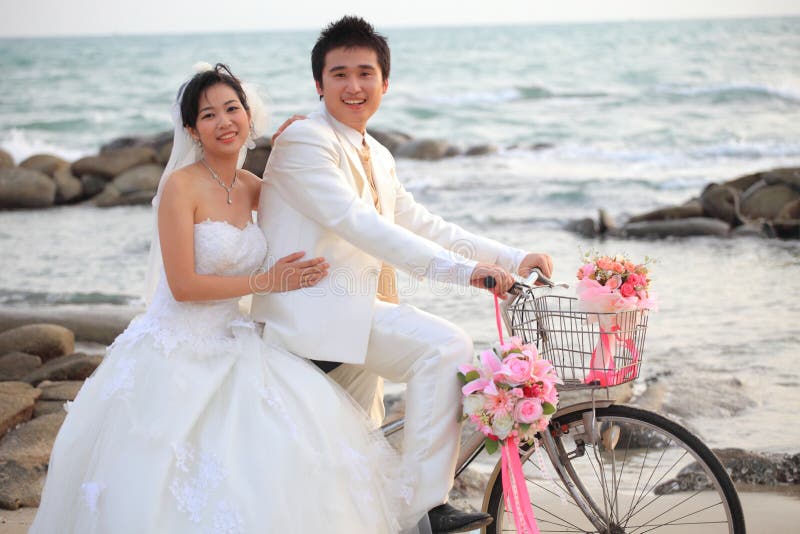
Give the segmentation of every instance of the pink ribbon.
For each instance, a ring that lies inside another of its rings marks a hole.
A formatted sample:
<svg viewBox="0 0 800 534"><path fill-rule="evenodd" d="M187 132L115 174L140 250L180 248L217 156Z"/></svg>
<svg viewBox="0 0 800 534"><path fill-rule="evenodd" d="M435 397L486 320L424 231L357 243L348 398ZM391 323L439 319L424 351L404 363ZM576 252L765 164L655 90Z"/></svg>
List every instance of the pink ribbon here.
<svg viewBox="0 0 800 534"><path fill-rule="evenodd" d="M512 512L518 534L540 534L534 514L532 504L527 489L515 436L508 436L501 448L501 477L506 511ZM498 296L494 295L496 322L500 343L503 344L502 326Z"/></svg>
<svg viewBox="0 0 800 534"><path fill-rule="evenodd" d="M598 367L596 363L598 347L593 350L589 365L590 370L585 379L585 383L591 383L596 381L603 387L616 385L631 379L635 374L636 368L639 358L639 354L631 338L624 338L619 334L620 326L614 325L608 333L600 326L600 341L599 346L604 366ZM611 349L611 338L612 334L617 342L622 342L632 357L632 362L616 371L614 355Z"/></svg>
<svg viewBox="0 0 800 534"><path fill-rule="evenodd" d="M506 511L512 511L516 528L518 534L540 534L534 514L532 504L527 489L515 438L509 435L501 449L502 458L501 468L502 484Z"/></svg>

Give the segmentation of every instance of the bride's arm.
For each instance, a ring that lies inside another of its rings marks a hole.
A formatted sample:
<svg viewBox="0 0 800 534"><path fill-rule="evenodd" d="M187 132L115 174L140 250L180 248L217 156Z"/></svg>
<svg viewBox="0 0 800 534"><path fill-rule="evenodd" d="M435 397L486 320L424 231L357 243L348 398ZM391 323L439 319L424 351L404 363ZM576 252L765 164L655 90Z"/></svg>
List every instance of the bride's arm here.
<svg viewBox="0 0 800 534"><path fill-rule="evenodd" d="M256 292L261 293L292 290L313 285L326 276L328 267L323 258L300 261L305 253L297 252L282 258L267 272L258 272L245 276L201 275L195 272L194 245L194 214L197 203L196 193L188 173L177 171L169 180L165 186L159 206L158 219L160 244L167 281L173 296L178 301L202 301L235 298Z"/></svg>

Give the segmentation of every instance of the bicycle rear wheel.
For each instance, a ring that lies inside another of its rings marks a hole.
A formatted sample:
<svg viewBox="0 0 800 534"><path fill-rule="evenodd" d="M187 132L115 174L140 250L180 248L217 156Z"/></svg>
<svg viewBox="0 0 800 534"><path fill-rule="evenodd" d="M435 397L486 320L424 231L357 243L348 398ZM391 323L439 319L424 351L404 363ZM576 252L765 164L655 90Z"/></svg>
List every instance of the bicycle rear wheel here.
<svg viewBox="0 0 800 534"><path fill-rule="evenodd" d="M547 440L537 453L533 447L522 452L523 470L540 531L614 534L673 533L745 533L744 517L736 491L723 466L709 448L685 428L658 414L626 406L612 406L596 409L592 425L592 408L555 417L551 425L553 441ZM486 509L495 518L485 533L516 532L513 517L504 507L501 477L496 476L490 490ZM555 468L560 462L562 469L560 476Z"/></svg>

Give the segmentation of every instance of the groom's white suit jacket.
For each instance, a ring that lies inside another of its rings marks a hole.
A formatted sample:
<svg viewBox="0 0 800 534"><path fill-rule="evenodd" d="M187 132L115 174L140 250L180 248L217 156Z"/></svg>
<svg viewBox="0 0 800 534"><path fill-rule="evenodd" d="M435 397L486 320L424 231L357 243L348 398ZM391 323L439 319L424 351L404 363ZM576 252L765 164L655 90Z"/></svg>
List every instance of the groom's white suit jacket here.
<svg viewBox="0 0 800 534"><path fill-rule="evenodd" d="M374 179L380 202L381 214L375 209L370 190L357 149L362 143L362 134L337 121L323 107L320 111L290 125L277 139L266 168L257 219L269 245L268 269L279 258L296 251L306 251L305 259L321 256L331 265L329 275L313 288L254 296L251 312L254 319L265 323L264 338L280 343L295 354L312 359L359 364L365 361L376 297L378 275L383 261L415 275L467 285L476 261L496 263L509 270L516 269L525 252L473 234L430 213L407 192L396 177L394 159L389 151L368 134L365 139L370 148Z"/></svg>

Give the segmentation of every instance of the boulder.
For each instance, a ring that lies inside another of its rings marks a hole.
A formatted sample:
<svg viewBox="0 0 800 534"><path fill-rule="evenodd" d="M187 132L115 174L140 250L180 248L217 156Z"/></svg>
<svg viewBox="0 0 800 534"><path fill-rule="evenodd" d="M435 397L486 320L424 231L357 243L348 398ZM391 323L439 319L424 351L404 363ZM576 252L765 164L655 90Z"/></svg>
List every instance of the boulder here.
<svg viewBox="0 0 800 534"><path fill-rule="evenodd" d="M617 226L612 216L604 209L600 208L598 211L598 231L600 235L604 235L610 232L616 232Z"/></svg>
<svg viewBox="0 0 800 534"><path fill-rule="evenodd" d="M115 139L108 143L101 146L100 153L104 153L127 148L148 147L154 149L157 153L167 144L171 145L174 133L171 129L153 135L134 137L122 137Z"/></svg>
<svg viewBox="0 0 800 534"><path fill-rule="evenodd" d="M731 230L731 236L740 237L768 237L770 238L775 237L775 231L770 223L763 221L748 221L741 225L736 227Z"/></svg>
<svg viewBox="0 0 800 534"><path fill-rule="evenodd" d="M700 202L695 200L680 206L672 206L658 209L642 214L631 217L628 222L633 223L637 222L682 219L697 217L702 217L704 212Z"/></svg>
<svg viewBox="0 0 800 534"><path fill-rule="evenodd" d="M795 191L790 187L784 184L769 185L764 182L760 182L755 184L741 195L741 212L743 216L750 218L761 218L769 220L773 220L777 218L784 206L800 198L800 192Z"/></svg>
<svg viewBox="0 0 800 534"><path fill-rule="evenodd" d="M776 217L775 221L785 221L796 220L800 219L800 198L790 202L783 206L783 207Z"/></svg>
<svg viewBox="0 0 800 534"><path fill-rule="evenodd" d="M56 203L60 204L67 203L80 198L83 193L83 186L81 180L77 178L72 174L70 165L66 164L56 169L53 174L53 180L56 185Z"/></svg>
<svg viewBox="0 0 800 534"><path fill-rule="evenodd" d="M447 141L431 139L421 139L417 140L412 140L399 146L395 154L399 157L424 160L437 160L458 154L458 149L450 145Z"/></svg>
<svg viewBox="0 0 800 534"><path fill-rule="evenodd" d="M30 384L35 385L45 380L55 381L74 380L83 380L90 376L102 361L103 357L99 355L89 355L81 353L72 354L53 359L49 361L37 369L33 370L25 375L22 380Z"/></svg>
<svg viewBox="0 0 800 534"><path fill-rule="evenodd" d="M41 394L39 390L30 386L29 384L21 382L2 382L0 385L0 437L6 434L9 430L30 419L33 415L35 403Z"/></svg>
<svg viewBox="0 0 800 534"><path fill-rule="evenodd" d="M0 333L0 355L12 352L23 352L38 356L45 361L74 352L74 346L75 340L73 332L61 326L52 324L32 324L19 327Z"/></svg>
<svg viewBox="0 0 800 534"><path fill-rule="evenodd" d="M140 165L156 162L157 154L153 148L147 147L132 147L114 150L109 150L98 155L82 158L72 164L72 171L77 177L89 174L109 179L119 175L127 170Z"/></svg>
<svg viewBox="0 0 800 534"><path fill-rule="evenodd" d="M57 156L46 154L40 154L31 156L20 163L19 167L38 171L53 177L55 170L69 164L67 161Z"/></svg>
<svg viewBox="0 0 800 534"><path fill-rule="evenodd" d="M53 444L66 414L66 412L47 414L24 423L10 432L0 440L0 507L8 509L16 509L22 506L38 506L48 463Z"/></svg>
<svg viewBox="0 0 800 534"><path fill-rule="evenodd" d="M52 206L55 200L56 192L56 186L50 177L40 171L19 168L0 169L0 209L29 208L39 208Z"/></svg>
<svg viewBox="0 0 800 534"><path fill-rule="evenodd" d="M172 140L171 141L161 146L157 154L157 162L163 166L166 166L169 161L171 155L173 144Z"/></svg>
<svg viewBox="0 0 800 534"><path fill-rule="evenodd" d="M32 372L43 364L40 357L22 352L12 352L4 355L0 356L0 381L18 380Z"/></svg>
<svg viewBox="0 0 800 534"><path fill-rule="evenodd" d="M12 156L6 151L0 148L0 169L10 168L14 167L14 161Z"/></svg>
<svg viewBox="0 0 800 534"><path fill-rule="evenodd" d="M712 217L733 225L740 223L739 210L739 192L736 188L711 183L703 191L700 198L700 205L705 216Z"/></svg>
<svg viewBox="0 0 800 534"><path fill-rule="evenodd" d="M723 183L722 185L732 188L736 190L741 193L749 188L757 182L761 181L763 173L753 173L755 174L745 175Z"/></svg>
<svg viewBox="0 0 800 534"><path fill-rule="evenodd" d="M568 222L566 226L567 230L574 232L586 237L594 237L598 235L598 228L596 222L591 218L588 217Z"/></svg>
<svg viewBox="0 0 800 534"><path fill-rule="evenodd" d="M83 175L80 179L82 187L83 197L88 198L94 197L103 191L107 184L105 180L99 176L93 175Z"/></svg>
<svg viewBox="0 0 800 534"><path fill-rule="evenodd" d="M734 483L769 486L784 485L789 484L793 485L800 484L800 455L759 453L733 448L717 449L713 451L720 460ZM699 491L710 487L710 482L704 474L701 467L695 462L682 469L674 479L661 483L655 489L655 494L660 495L682 491Z"/></svg>
<svg viewBox="0 0 800 534"><path fill-rule="evenodd" d="M784 184L790 187L796 191L800 192L800 168L784 168L780 169L776 169L762 173L762 180L768 185Z"/></svg>
<svg viewBox="0 0 800 534"><path fill-rule="evenodd" d="M397 149L402 145L408 143L412 138L410 135L396 130L374 130L368 129L368 133L393 154L396 154Z"/></svg>
<svg viewBox="0 0 800 534"><path fill-rule="evenodd" d="M482 144L476 145L470 147L465 151L464 155L469 156L476 156L487 155L496 153L500 150L496 145L490 144Z"/></svg>
<svg viewBox="0 0 800 534"><path fill-rule="evenodd" d="M114 184L108 184L102 192L91 200L91 203L99 207L106 208L111 207L131 205L147 205L151 203L156 191L147 190L139 191L135 191L127 194L123 194L118 190Z"/></svg>
<svg viewBox="0 0 800 534"><path fill-rule="evenodd" d="M0 309L0 332L30 324L41 323L50 323L60 325L72 331L77 339L106 345L110 345L121 332L125 329L136 314L141 313L142 309L111 305L97 305L95 306L63 306L47 309Z"/></svg>
<svg viewBox="0 0 800 534"><path fill-rule="evenodd" d="M72 380L70 381L45 381L40 383L37 387L42 392L39 400L46 401L70 401L74 400L83 385L83 380Z"/></svg>
<svg viewBox="0 0 800 534"><path fill-rule="evenodd" d="M774 221L772 224L775 236L784 239L796 239L800 238L800 219L796 219L794 220L786 220Z"/></svg>
<svg viewBox="0 0 800 534"><path fill-rule="evenodd" d="M685 219L654 221L646 221L626 224L621 230L623 234L629 237L654 237L658 238L698 236L705 235L724 236L728 234L730 229L729 225L716 219L700 217L694 217Z"/></svg>
<svg viewBox="0 0 800 534"><path fill-rule="evenodd" d="M33 418L42 417L40 416L55 413L60 413L65 412L65 405L66 401L50 400L38 400L34 407Z"/></svg>
<svg viewBox="0 0 800 534"><path fill-rule="evenodd" d="M160 164L145 164L128 170L116 177L111 183L123 196L135 192L147 191L151 193L151 199L155 195L159 182L164 169Z"/></svg>
<svg viewBox="0 0 800 534"><path fill-rule="evenodd" d="M258 177L262 176L272 149L271 140L263 137L256 139L256 147L248 151L243 167L244 168Z"/></svg>

